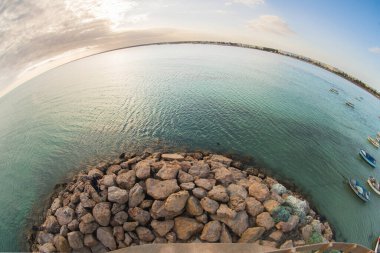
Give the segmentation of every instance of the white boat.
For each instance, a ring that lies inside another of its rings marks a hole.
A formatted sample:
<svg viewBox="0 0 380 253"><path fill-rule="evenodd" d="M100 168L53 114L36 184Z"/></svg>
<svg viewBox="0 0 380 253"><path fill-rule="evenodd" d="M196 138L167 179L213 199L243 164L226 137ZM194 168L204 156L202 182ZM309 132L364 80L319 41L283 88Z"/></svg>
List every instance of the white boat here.
<svg viewBox="0 0 380 253"><path fill-rule="evenodd" d="M376 253L380 253L380 245L379 247L380 241L380 237L378 237L376 244L376 246L374 252Z"/></svg>
<svg viewBox="0 0 380 253"><path fill-rule="evenodd" d="M370 143L377 148L379 148L380 145L379 142L375 139L369 136L367 137L369 138L367 138Z"/></svg>
<svg viewBox="0 0 380 253"><path fill-rule="evenodd" d="M380 195L380 185L379 183L374 177L370 176L367 181L367 182L372 189L376 194Z"/></svg>

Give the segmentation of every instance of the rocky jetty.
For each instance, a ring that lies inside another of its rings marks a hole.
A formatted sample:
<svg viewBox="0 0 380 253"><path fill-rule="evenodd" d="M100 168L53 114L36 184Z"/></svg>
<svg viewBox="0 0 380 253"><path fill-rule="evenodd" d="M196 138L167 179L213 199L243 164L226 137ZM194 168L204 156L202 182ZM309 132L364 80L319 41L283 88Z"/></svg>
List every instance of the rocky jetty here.
<svg viewBox="0 0 380 253"><path fill-rule="evenodd" d="M258 169L244 167L241 163L221 155L200 153L183 153L177 154L145 153L140 156L123 156L111 163L101 163L85 172L81 172L65 185L64 189L54 194L48 209L44 216L44 224L38 224L29 239L31 250L42 252L106 252L126 247L150 243L201 242L242 243L254 243L275 248L284 248L333 240L333 234L328 222L321 222L315 212L310 209L308 202L289 190L274 179L263 174Z"/></svg>

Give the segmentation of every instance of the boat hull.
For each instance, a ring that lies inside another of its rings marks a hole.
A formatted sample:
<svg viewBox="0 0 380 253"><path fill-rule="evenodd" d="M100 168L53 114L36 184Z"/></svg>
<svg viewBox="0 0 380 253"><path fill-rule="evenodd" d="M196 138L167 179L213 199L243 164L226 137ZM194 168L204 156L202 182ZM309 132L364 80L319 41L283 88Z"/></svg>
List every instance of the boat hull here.
<svg viewBox="0 0 380 253"><path fill-rule="evenodd" d="M371 188L376 194L380 195L380 191L375 188L372 184L369 178L367 181L367 182Z"/></svg>
<svg viewBox="0 0 380 253"><path fill-rule="evenodd" d="M357 196L362 200L365 202L367 202L370 200L365 198L365 197L358 193L354 185L353 186L350 179L349 181L349 185L356 195Z"/></svg>
<svg viewBox="0 0 380 253"><path fill-rule="evenodd" d="M365 155L361 150L360 153L359 153L363 160L367 162L368 164L374 168L376 168L376 164L372 163L373 162L369 161Z"/></svg>

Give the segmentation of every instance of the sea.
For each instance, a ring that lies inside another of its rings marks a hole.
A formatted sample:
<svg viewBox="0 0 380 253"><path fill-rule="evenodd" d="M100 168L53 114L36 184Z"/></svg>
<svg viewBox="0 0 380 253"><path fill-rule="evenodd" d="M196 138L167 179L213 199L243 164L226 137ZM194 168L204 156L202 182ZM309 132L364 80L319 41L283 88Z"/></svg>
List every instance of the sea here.
<svg viewBox="0 0 380 253"><path fill-rule="evenodd" d="M50 70L27 82L0 99L0 251L16 251L27 250L25 234L36 220L55 185L66 181L77 172L101 161L115 159L123 152L141 152L146 149L176 152L200 150L240 156L281 181L294 184L324 219L328 220L334 229L337 241L355 242L371 247L380 233L380 197L373 192L369 202L365 203L354 194L347 184L347 178L354 178L367 185L366 181L369 176L380 178L380 172L365 163L358 154L363 148L380 161L380 154L367 140L367 136L375 136L380 130L380 100L350 82L323 69L294 59L267 52L244 48L212 45L181 44L177 45L154 45L123 49L104 53L81 59ZM356 108L347 107L346 101L352 102ZM330 92L331 87L338 90L339 94Z"/></svg>

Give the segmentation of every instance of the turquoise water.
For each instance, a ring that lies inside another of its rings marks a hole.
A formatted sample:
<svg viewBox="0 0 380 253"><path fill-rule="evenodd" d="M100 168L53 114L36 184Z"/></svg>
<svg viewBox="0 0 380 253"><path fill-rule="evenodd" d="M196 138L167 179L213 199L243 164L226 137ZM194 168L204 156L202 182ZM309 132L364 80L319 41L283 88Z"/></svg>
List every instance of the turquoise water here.
<svg viewBox="0 0 380 253"><path fill-rule="evenodd" d="M148 147L176 147L189 150L199 149L253 156L259 165L268 168L275 177L294 182L312 201L320 213L331 222L336 231L337 239L360 243L369 246L380 232L380 197L373 194L371 202L365 204L355 196L344 182L345 175L365 181L370 174L380 178L380 173L366 165L358 156L359 148L365 148L380 161L380 154L366 140L368 135L380 131L379 100L345 80L321 69L286 57L249 49L204 45L159 45L119 50L90 57L67 64L37 77L0 99L0 251L14 251L24 249L22 230L30 220L29 215L53 189L54 185L66 179L68 174L73 173L89 163L93 164L102 159L114 158L124 151L142 150ZM352 101L357 106L354 110L344 105L347 100ZM339 96L328 91L332 86L339 90ZM355 100L356 97L363 97L362 101Z"/></svg>

